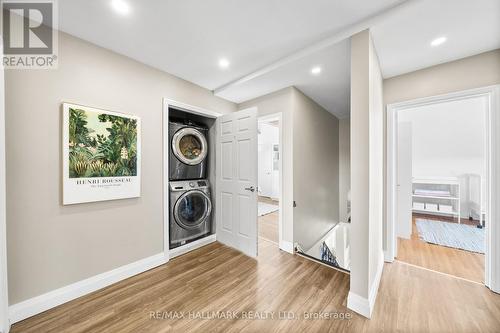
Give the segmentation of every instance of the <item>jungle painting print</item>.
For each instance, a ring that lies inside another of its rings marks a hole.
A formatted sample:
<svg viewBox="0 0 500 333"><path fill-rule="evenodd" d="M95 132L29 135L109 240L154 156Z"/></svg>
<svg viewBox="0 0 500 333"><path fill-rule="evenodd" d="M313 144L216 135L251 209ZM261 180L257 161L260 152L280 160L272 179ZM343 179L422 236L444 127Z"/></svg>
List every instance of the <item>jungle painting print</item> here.
<svg viewBox="0 0 500 333"><path fill-rule="evenodd" d="M140 156L141 151L140 140L140 118L123 114L79 105L63 103L63 205L71 204L129 198L140 197Z"/></svg>

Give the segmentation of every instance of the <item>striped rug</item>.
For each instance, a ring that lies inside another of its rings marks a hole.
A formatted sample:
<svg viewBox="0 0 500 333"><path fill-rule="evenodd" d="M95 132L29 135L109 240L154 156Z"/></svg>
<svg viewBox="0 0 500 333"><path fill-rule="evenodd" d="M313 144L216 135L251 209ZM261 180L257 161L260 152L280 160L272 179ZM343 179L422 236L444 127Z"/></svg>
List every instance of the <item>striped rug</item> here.
<svg viewBox="0 0 500 333"><path fill-rule="evenodd" d="M480 229L470 225L454 223L434 221L430 220L417 220L416 223L420 239L429 243L480 253L485 254L485 235L484 228Z"/></svg>

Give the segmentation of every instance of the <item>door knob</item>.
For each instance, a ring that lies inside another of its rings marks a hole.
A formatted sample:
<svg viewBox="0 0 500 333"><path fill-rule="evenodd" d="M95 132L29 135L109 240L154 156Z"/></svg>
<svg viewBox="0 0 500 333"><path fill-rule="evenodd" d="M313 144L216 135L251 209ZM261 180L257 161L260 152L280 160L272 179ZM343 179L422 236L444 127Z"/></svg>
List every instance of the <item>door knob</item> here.
<svg viewBox="0 0 500 333"><path fill-rule="evenodd" d="M249 187L244 189L252 192L256 191L255 190L254 186Z"/></svg>

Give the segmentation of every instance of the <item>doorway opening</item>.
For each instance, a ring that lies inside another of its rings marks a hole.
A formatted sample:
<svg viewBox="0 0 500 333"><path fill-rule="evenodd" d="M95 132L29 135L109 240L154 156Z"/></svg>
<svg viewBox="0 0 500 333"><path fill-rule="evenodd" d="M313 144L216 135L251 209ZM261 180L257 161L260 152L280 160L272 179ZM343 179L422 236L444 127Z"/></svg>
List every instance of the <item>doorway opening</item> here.
<svg viewBox="0 0 500 333"><path fill-rule="evenodd" d="M398 260L474 281L484 284L485 222L485 211L487 199L486 188L486 120L488 100L484 95L465 99L435 103L403 110L398 113L398 164L397 168L398 180L398 217L396 225L398 240Z"/></svg>
<svg viewBox="0 0 500 333"><path fill-rule="evenodd" d="M281 243L282 237L282 207L281 192L282 156L281 113L259 117L258 120L258 218L258 240L259 246L273 245L277 246Z"/></svg>
<svg viewBox="0 0 500 333"><path fill-rule="evenodd" d="M208 244L216 241L216 223L213 212L216 201L214 195L216 179L215 165L216 161L216 120L220 114L194 106L189 105L164 98L163 103L163 216L163 250L166 261Z"/></svg>
<svg viewBox="0 0 500 333"><path fill-rule="evenodd" d="M498 226L495 222L497 189L493 186L498 180L495 155L497 142L494 133L498 125L496 112L497 87L478 89L395 104L388 106L388 139L387 146L388 170L387 244L386 261L398 260L416 266L486 285L495 291L497 278L495 258L498 254L494 245L498 235Z"/></svg>

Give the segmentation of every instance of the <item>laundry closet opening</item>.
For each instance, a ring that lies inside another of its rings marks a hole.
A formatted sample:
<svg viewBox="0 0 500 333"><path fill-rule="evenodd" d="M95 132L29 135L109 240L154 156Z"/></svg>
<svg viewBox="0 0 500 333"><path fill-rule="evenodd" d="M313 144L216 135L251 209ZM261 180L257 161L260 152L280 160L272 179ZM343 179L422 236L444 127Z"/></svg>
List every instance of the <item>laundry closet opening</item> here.
<svg viewBox="0 0 500 333"><path fill-rule="evenodd" d="M214 198L215 182L215 141L216 115L206 114L169 102L165 105L164 124L164 176L167 180L165 189L164 246L166 252L170 258L183 254L193 249L215 241L215 203Z"/></svg>

